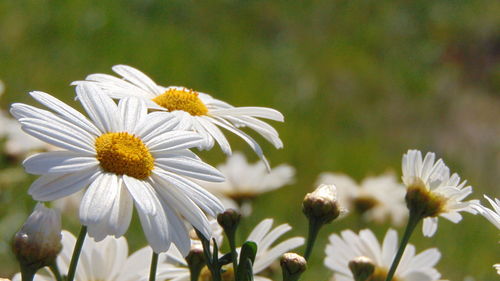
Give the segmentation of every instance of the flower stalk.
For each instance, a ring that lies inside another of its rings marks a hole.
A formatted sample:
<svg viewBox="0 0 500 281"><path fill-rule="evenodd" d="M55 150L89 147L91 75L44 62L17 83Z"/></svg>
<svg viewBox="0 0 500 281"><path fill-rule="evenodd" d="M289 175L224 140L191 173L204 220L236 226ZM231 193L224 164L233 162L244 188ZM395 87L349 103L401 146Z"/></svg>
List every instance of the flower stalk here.
<svg viewBox="0 0 500 281"><path fill-rule="evenodd" d="M156 277L156 274L158 262L158 254L154 252L153 252L151 260L151 265L150 270L149 281L155 281Z"/></svg>
<svg viewBox="0 0 500 281"><path fill-rule="evenodd" d="M82 250L82 248L87 232L87 227L84 225L82 225L79 235L76 242L75 246L68 271L67 277L66 281L73 281L75 276L76 270L78 263L79 257Z"/></svg>

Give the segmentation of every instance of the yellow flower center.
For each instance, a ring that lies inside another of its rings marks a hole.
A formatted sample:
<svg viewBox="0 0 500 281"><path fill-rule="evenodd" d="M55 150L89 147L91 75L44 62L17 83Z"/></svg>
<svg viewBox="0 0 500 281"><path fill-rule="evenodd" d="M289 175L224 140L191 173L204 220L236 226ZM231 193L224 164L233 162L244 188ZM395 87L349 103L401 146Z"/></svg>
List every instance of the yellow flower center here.
<svg viewBox="0 0 500 281"><path fill-rule="evenodd" d="M366 280L369 281L385 281L387 277L388 271L384 268L376 267L374 273ZM396 281L401 280L395 276L392 279L392 281Z"/></svg>
<svg viewBox="0 0 500 281"><path fill-rule="evenodd" d="M175 88L171 87L173 88L168 88L166 92L158 96L153 99L154 102L170 111L181 110L189 113L194 116L198 116L205 115L209 112L205 105L200 99L197 92L189 89L183 88Z"/></svg>
<svg viewBox="0 0 500 281"><path fill-rule="evenodd" d="M96 139L95 144L98 159L103 170L120 175L124 174L139 179L144 179L151 175L150 174L154 167L154 159L149 151L140 138L137 137L126 132L121 132L117 133L107 133L100 136Z"/></svg>
<svg viewBox="0 0 500 281"><path fill-rule="evenodd" d="M407 193L405 199L408 207L410 211L414 212L422 218L431 217L435 217L444 212L445 212L446 202L447 204L447 198L437 193L431 191L426 188L425 184L421 180L417 180L411 185L407 189Z"/></svg>
<svg viewBox="0 0 500 281"><path fill-rule="evenodd" d="M234 275L234 271L231 263L222 267L222 271L223 271L221 275L222 279L222 281L233 281L235 277ZM210 270L205 266L201 271L199 276L198 281L212 281L213 279Z"/></svg>
<svg viewBox="0 0 500 281"><path fill-rule="evenodd" d="M353 201L354 209L361 214L362 214L370 210L380 203L372 196L363 195L365 196L360 196L358 197Z"/></svg>

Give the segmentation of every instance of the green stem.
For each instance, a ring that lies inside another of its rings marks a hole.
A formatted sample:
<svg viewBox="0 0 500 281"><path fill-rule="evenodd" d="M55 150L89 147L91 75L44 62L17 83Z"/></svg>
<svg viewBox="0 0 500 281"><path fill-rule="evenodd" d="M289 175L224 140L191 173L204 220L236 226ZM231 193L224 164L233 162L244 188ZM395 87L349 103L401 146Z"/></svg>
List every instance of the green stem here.
<svg viewBox="0 0 500 281"><path fill-rule="evenodd" d="M203 251L206 262L206 264L210 271L212 276L212 280L215 281L221 281L220 268L219 270L218 260L213 260L210 250L210 241L205 238L201 232L200 232L195 228L197 235L201 242L203 247Z"/></svg>
<svg viewBox="0 0 500 281"><path fill-rule="evenodd" d="M321 223L314 219L310 219L309 222L309 226L306 249L304 254L304 258L308 261L310 256L312 252L313 247L320 229L322 227L322 223Z"/></svg>
<svg viewBox="0 0 500 281"><path fill-rule="evenodd" d="M394 259L390 269L385 280L387 281L391 281L396 271L398 265L401 259L405 249L414 230L422 218L422 216L419 216L410 211L410 213L407 226L406 227L404 234L400 242L400 245L397 253Z"/></svg>
<svg viewBox="0 0 500 281"><path fill-rule="evenodd" d="M238 265L238 258L237 260L238 255L236 249L235 236L235 231L230 231L230 233L226 233L226 234L228 238L232 258L233 270L236 274L237 271ZM237 275L235 275L235 281L239 281L239 279Z"/></svg>
<svg viewBox="0 0 500 281"><path fill-rule="evenodd" d="M21 273L22 281L33 281L36 271L29 267L21 265Z"/></svg>
<svg viewBox="0 0 500 281"><path fill-rule="evenodd" d="M69 268L66 281L73 281L73 280L75 276L77 266L79 258L82 248L86 235L87 231L87 227L83 225L82 226L79 235L76 242Z"/></svg>
<svg viewBox="0 0 500 281"><path fill-rule="evenodd" d="M54 261L49 267L52 272L54 275L56 279L56 281L63 281L63 279L61 275L58 267L56 261Z"/></svg>
<svg viewBox="0 0 500 281"><path fill-rule="evenodd" d="M157 253L153 252L151 262L150 273L149 277L149 281L155 281L156 277L156 274L158 262L158 257L159 255Z"/></svg>

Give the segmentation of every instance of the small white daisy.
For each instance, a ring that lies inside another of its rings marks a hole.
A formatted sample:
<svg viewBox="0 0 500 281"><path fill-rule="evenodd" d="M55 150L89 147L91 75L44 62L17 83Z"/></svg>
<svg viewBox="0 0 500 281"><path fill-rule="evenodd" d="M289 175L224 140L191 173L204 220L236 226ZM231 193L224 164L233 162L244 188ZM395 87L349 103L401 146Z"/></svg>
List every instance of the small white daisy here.
<svg viewBox="0 0 500 281"><path fill-rule="evenodd" d="M404 186L397 181L395 175L391 173L383 174L379 176L369 177L365 178L360 184L356 183L353 179L344 174L326 172L319 175L317 183L334 184L337 188L337 195L341 206L344 206L350 210L358 212L368 221L375 221L382 224L389 217L394 225L399 226L403 224L408 216L408 212L404 201L405 191Z"/></svg>
<svg viewBox="0 0 500 281"><path fill-rule="evenodd" d="M496 264L492 266L496 269L498 275L500 275L500 264Z"/></svg>
<svg viewBox="0 0 500 281"><path fill-rule="evenodd" d="M118 238L108 237L98 243L94 239L87 237L84 242L81 253L79 263L76 270L75 281L94 281L98 280L115 281L144 281L148 280L152 251L150 247L145 247L128 256L128 244L124 237ZM62 241L63 248L56 261L62 275L68 272L73 250L77 239L69 232L62 230ZM176 275L178 270L165 263L159 263L157 270L157 280L164 280ZM56 279L48 269L45 268L35 275L34 281L55 281ZM21 275L17 274L13 277L12 281L21 281Z"/></svg>
<svg viewBox="0 0 500 281"><path fill-rule="evenodd" d="M227 158L226 163L217 166L218 170L225 176L226 181L217 183L205 183L201 185L221 199L223 203L232 200L238 204L227 203L226 207L241 206L244 202L252 199L263 193L277 189L292 183L294 180L295 169L287 164L280 165L268 171L264 163L261 161L252 164L248 162L243 153L237 152Z"/></svg>
<svg viewBox="0 0 500 281"><path fill-rule="evenodd" d="M148 114L144 102L135 98L122 99L117 106L109 96L97 93L101 90L91 84L84 84L76 87L77 96L92 121L74 109L51 96L41 92L31 92L32 97L54 112L23 104L12 104L11 113L19 120L23 131L64 150L37 154L26 159L23 164L28 173L41 175L31 186L28 192L37 201L50 201L66 197L88 186L80 206L80 221L87 226L90 236L100 241L108 235L122 236L129 227L134 204L137 209L142 226L149 243L156 253L166 251L173 241L185 255L189 250L191 244L181 216L207 237L211 237L209 223L204 211L213 216L223 211L223 206L217 198L186 177L209 181L223 181L223 177L217 170L201 161L189 148L199 145L203 140L196 132L174 131L179 121L169 114L157 113Z"/></svg>
<svg viewBox="0 0 500 281"><path fill-rule="evenodd" d="M269 267L285 253L304 244L304 238L300 237L294 237L286 240L273 247L270 246L285 233L292 229L288 224L282 224L271 230L273 222L273 219L265 219L255 227L245 241L254 241L257 245L257 254L253 265L254 281L269 281L272 279L257 275ZM174 246L166 253L166 261L170 262L178 268L184 270L183 272L179 271L177 276L171 280L180 281L185 281L190 280L190 275L187 263L182 257L179 252ZM228 270L223 274L223 280L234 280L234 274L232 264L230 264L223 267ZM209 271L205 268L201 273L199 280L211 280ZM199 245L195 241L192 245ZM239 254L240 250L238 247L237 251Z"/></svg>
<svg viewBox="0 0 500 281"><path fill-rule="evenodd" d="M450 172L448 168L441 159L435 161L435 153L428 152L423 160L420 150L410 150L402 157L402 176L403 182L407 187L407 192L406 199L408 208L412 209L424 208L423 234L428 237L433 236L437 229L439 215L455 223L461 221L462 217L459 212L465 211L474 214L476 213L473 206L478 200L466 201L461 201L472 193L472 186L466 186L466 181L460 182L460 177L455 173L450 176Z"/></svg>
<svg viewBox="0 0 500 281"><path fill-rule="evenodd" d="M211 148L216 141L224 153L231 154L231 147L223 133L219 128L223 128L237 135L250 145L260 158L265 160L261 147L254 139L238 128L247 127L257 132L277 148L282 148L283 144L276 130L271 126L256 118L261 118L283 122L284 118L282 114L274 109L261 107L234 107L207 94L182 87L173 86L165 87L158 85L150 78L140 71L132 67L124 65L116 65L111 69L124 79L105 74L92 74L87 77L85 82L81 81L74 82L75 85L91 81L97 84L110 96L117 99L133 96L143 99L151 109L173 112L187 128L196 131L202 135L206 141L204 147Z"/></svg>
<svg viewBox="0 0 500 281"><path fill-rule="evenodd" d="M398 236L395 230L389 229L385 236L383 243L380 245L377 239L370 229L360 230L359 235L350 230L342 231L340 236L336 234L332 234L329 238L329 243L325 249L326 257L324 261L325 266L334 271L334 277L336 281L354 281L352 273L348 266L349 262L360 257L365 257L372 261L375 267L375 271L369 280L378 281L384 281L398 249ZM436 248L429 249L417 254L414 245L408 244L393 279L395 281L430 281L439 280L440 274L434 267L442 256Z"/></svg>
<svg viewBox="0 0 500 281"><path fill-rule="evenodd" d="M485 194L484 196L488 201L492 207L494 209L490 209L478 203L473 205L474 209L476 209L478 212L480 214L493 224L499 229L500 229L500 200L496 197L494 201L487 196Z"/></svg>

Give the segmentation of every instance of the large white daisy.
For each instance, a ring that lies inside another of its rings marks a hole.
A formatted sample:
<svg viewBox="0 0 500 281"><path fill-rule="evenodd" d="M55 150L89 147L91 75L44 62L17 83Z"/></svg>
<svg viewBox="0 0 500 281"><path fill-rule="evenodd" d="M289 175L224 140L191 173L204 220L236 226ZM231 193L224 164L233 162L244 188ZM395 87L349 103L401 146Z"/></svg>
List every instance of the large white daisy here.
<svg viewBox="0 0 500 281"><path fill-rule="evenodd" d="M152 251L150 247L145 247L128 256L128 244L124 237L118 238L108 237L99 242L89 237L84 242L80 256L80 261L77 267L75 277L75 281L94 281L98 280L113 281L144 281L148 280ZM73 250L77 239L69 232L63 230L61 243L63 244L62 250L56 260L59 269L62 275L68 272ZM164 280L176 275L179 270L165 263L159 263L157 270L157 280ZM48 269L44 268L35 275L34 281L55 281L56 279ZM21 281L21 274L16 274L11 281Z"/></svg>
<svg viewBox="0 0 500 281"><path fill-rule="evenodd" d="M435 154L430 152L427 153L424 159L422 159L422 153L417 150L410 150L402 157L402 179L407 188L407 192L412 191L418 191L420 195L426 197L427 204L432 204L432 211L426 215L423 224L423 235L429 237L434 235L437 229L439 215L457 224L463 218L459 212L464 211L475 214L476 212L473 207L477 200L463 201L468 195L472 193L472 186L466 186L466 181L460 182L460 177L455 173L450 176L450 170L441 159L435 161Z"/></svg>
<svg viewBox="0 0 500 281"><path fill-rule="evenodd" d="M271 230L273 223L273 219L265 219L255 227L245 241L254 241L257 245L257 251L253 267L254 281L268 281L272 280L259 274L268 268L279 258L285 253L304 244L304 238L300 237L294 237L286 240L273 247L270 246L283 235L292 228L287 224L282 224ZM166 254L165 260L175 266L179 269L178 274L172 281L186 281L190 280L190 275L187 263L182 257L176 248L172 247ZM234 275L231 263L223 268L228 269L223 275L223 280L234 280ZM212 279L209 272L206 268L202 270L199 280L203 281ZM201 246L195 240L192 244L199 248ZM240 250L238 247L237 251L239 254Z"/></svg>
<svg viewBox="0 0 500 281"><path fill-rule="evenodd" d="M178 120L169 114L159 113L147 113L147 107L141 99L127 98L120 101L118 105L108 96L99 93L100 89L90 83L76 86L77 96L92 122L74 109L51 96L41 92L31 92L32 97L53 111L44 110L24 104L12 104L11 113L21 122L23 131L64 150L37 154L26 159L23 164L28 173L41 175L31 186L28 192L37 201L52 201L72 194L88 186L80 206L80 220L88 229L90 236L100 240L109 235L122 236L129 227L134 204L136 206L143 229L150 244L156 252L166 251L173 241L185 255L189 251L190 241L181 216L208 238L210 234L209 222L203 211L213 216L224 210L218 199L192 181L188 177L209 181L223 181L223 176L216 169L204 163L187 148L198 146L203 140L197 133L173 130L178 124Z"/></svg>
<svg viewBox="0 0 500 281"><path fill-rule="evenodd" d="M369 280L376 281L384 281L398 249L398 236L396 231L391 229L386 234L383 242L381 246L377 239L370 229L360 230L359 235L350 230L342 231L340 236L336 234L332 234L329 238L329 243L325 249L326 257L324 261L325 266L334 271L334 277L336 281L354 281L352 273L348 265L350 261L360 257L365 257L371 260L375 267L375 271ZM393 280L398 281L430 281L439 280L440 274L434 267L442 256L436 248L429 249L417 254L414 245L408 244L403 254L403 256L394 276Z"/></svg>
<svg viewBox="0 0 500 281"><path fill-rule="evenodd" d="M391 218L393 225L399 226L403 224L408 216L408 212L404 201L405 191L404 186L397 181L395 175L391 173L366 178L359 184L350 177L344 174L338 173L324 172L318 177L317 184L323 183L326 184L334 184L337 188L337 195L341 206L344 206L350 210L358 212L368 221L374 221L381 223Z"/></svg>
<svg viewBox="0 0 500 281"><path fill-rule="evenodd" d="M150 78L140 71L132 67L124 65L116 65L111 69L124 79L105 74L91 74L85 80L98 84L109 96L118 99L133 96L143 99L149 108L153 109L173 112L187 128L198 132L205 138L205 148L211 148L216 141L224 153L231 154L231 148L226 138L219 128L223 128L237 135L250 145L260 158L265 159L261 147L254 139L238 128L247 127L257 132L277 148L282 148L283 144L276 130L268 124L257 118L263 118L283 122L284 118L282 114L274 109L261 107L234 107L205 93L199 92L183 87L172 86L164 87L157 84ZM86 83L83 81L78 81L73 84Z"/></svg>

